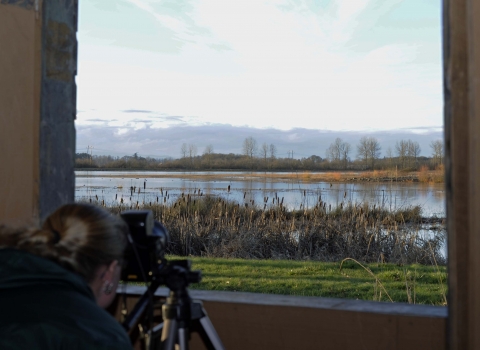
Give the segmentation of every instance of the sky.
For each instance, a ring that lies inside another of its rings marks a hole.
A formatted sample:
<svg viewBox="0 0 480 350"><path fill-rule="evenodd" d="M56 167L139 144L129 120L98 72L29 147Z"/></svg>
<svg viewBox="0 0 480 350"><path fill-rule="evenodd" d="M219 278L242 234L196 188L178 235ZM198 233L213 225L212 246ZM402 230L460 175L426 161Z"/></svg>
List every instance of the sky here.
<svg viewBox="0 0 480 350"><path fill-rule="evenodd" d="M430 155L429 142L442 137L443 123L441 13L441 0L181 0L81 0L79 4L77 100L77 153L93 145L94 153L118 155L137 153L157 157L180 157L181 143L195 143L200 153L207 144L212 144L215 152L241 153L242 139L253 135L259 143L275 143L281 155L292 150L299 157L315 154L325 156L325 150L335 137L341 137L353 144L363 135L378 136L385 151L401 138L411 138L421 143L424 155Z"/></svg>

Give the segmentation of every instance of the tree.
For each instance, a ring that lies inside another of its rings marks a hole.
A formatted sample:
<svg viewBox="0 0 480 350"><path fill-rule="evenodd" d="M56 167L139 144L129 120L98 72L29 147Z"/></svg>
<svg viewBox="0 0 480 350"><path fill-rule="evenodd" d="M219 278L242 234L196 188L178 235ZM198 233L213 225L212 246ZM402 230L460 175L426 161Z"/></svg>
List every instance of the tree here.
<svg viewBox="0 0 480 350"><path fill-rule="evenodd" d="M192 144L189 144L188 147L188 152L191 164L193 165L194 161L194 158L197 154L197 149L196 145Z"/></svg>
<svg viewBox="0 0 480 350"><path fill-rule="evenodd" d="M183 143L181 147L181 150L182 158L186 158L188 150L188 147L186 143Z"/></svg>
<svg viewBox="0 0 480 350"><path fill-rule="evenodd" d="M336 138L334 142L330 145L326 152L327 158L332 162L338 162L338 163L342 162L344 169L346 169L348 164L349 156L350 150L351 152L351 147L349 143L345 142L340 138Z"/></svg>
<svg viewBox="0 0 480 350"><path fill-rule="evenodd" d="M211 168L211 161L213 150L213 146L210 144L208 144L205 148L203 153L203 157L206 165L207 167Z"/></svg>
<svg viewBox="0 0 480 350"><path fill-rule="evenodd" d="M213 146L210 144L208 144L205 148L203 154L208 156L212 154L214 149L213 150Z"/></svg>
<svg viewBox="0 0 480 350"><path fill-rule="evenodd" d="M373 170L375 165L375 160L379 158L381 153L381 148L379 143L377 139L373 137L369 137L363 136L360 140L357 146L357 158L364 161L366 168L370 163Z"/></svg>
<svg viewBox="0 0 480 350"><path fill-rule="evenodd" d="M432 154L434 165L435 166L443 164L444 146L443 141L441 140L436 140L431 142L430 146L432 150Z"/></svg>
<svg viewBox="0 0 480 350"><path fill-rule="evenodd" d="M245 155L251 159L253 159L257 151L257 145L256 140L252 137L250 136L244 140L243 147L243 151L244 155Z"/></svg>
<svg viewBox="0 0 480 350"><path fill-rule="evenodd" d="M417 165L417 159L420 154L421 150L419 143L411 140L408 140L408 154L411 160L412 158L413 160L413 166L416 167Z"/></svg>
<svg viewBox="0 0 480 350"><path fill-rule="evenodd" d="M264 160L265 166L267 165L267 159L269 151L269 147L268 144L264 143L263 143L261 147L261 156L262 156Z"/></svg>
<svg viewBox="0 0 480 350"><path fill-rule="evenodd" d="M349 143L345 142L342 143L341 152L341 156L343 163L344 170L345 169L347 169L347 167L349 159L349 154L351 150L351 146Z"/></svg>
<svg viewBox="0 0 480 350"><path fill-rule="evenodd" d="M406 162L408 151L408 141L404 140L399 140L401 141L397 141L395 146L395 150L399 159L401 163L401 168L405 168L406 166Z"/></svg>
<svg viewBox="0 0 480 350"><path fill-rule="evenodd" d="M270 156L271 160L274 160L276 157L277 150L275 145L274 144L270 144L269 148Z"/></svg>

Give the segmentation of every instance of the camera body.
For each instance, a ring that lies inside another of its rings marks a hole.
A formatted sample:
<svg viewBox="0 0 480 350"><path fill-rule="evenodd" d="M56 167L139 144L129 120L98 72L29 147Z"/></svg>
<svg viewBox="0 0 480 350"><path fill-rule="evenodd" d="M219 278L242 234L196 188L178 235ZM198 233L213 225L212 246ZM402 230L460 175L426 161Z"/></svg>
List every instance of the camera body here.
<svg viewBox="0 0 480 350"><path fill-rule="evenodd" d="M125 211L120 214L122 218L127 224L129 228L128 245L124 257L126 263L122 273L121 279L124 281L137 282L150 282L157 271L164 258L166 247L169 241L169 234L166 228L159 222L154 220L153 213L151 210L130 210Z"/></svg>

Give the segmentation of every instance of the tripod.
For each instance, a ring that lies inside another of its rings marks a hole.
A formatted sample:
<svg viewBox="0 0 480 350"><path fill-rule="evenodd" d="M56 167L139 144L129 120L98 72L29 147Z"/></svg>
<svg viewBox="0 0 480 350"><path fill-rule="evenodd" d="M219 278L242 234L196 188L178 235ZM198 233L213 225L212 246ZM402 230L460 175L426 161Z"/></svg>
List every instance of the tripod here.
<svg viewBox="0 0 480 350"><path fill-rule="evenodd" d="M147 347L149 349L174 350L176 344L180 350L187 350L191 332L198 332L203 342L208 349L216 350L225 349L201 302L190 298L187 288L190 283L199 283L201 279L200 271L190 271L190 261L186 260L171 261L171 262L158 272L147 290L139 300L132 311L127 317L123 325L129 332L133 329L146 309L148 304L151 300L154 293L160 285L165 284L170 290L170 294L166 301L162 306L162 314L163 322L150 330L150 335Z"/></svg>

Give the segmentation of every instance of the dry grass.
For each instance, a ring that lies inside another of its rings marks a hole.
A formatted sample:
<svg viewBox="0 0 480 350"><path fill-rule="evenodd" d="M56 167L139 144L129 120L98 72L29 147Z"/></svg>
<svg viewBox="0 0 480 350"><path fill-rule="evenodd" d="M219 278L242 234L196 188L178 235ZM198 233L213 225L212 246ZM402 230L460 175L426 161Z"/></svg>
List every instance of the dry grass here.
<svg viewBox="0 0 480 350"><path fill-rule="evenodd" d="M127 209L152 209L156 219L164 223L171 235L170 253L185 256L196 256L257 259L281 259L335 261L350 258L365 262L388 262L404 264L417 263L426 264L445 263L441 251L445 238L443 226L438 226L438 234L432 237L425 237L421 234L422 220L420 207L414 207L393 212L369 204L355 205L344 203L334 209L320 200L311 209L287 211L279 198L272 199L256 204L251 201L242 205L215 197L186 194L172 204L162 205L162 198L156 203L135 203L129 206L116 204L110 208L115 214Z"/></svg>
<svg viewBox="0 0 480 350"><path fill-rule="evenodd" d="M256 172L236 174L228 173L220 173L200 174L196 173L178 174L142 174L141 178L179 178L188 179L196 181L233 180L244 179L242 180L255 179L268 179L272 182L283 182L298 181L307 183L322 182L335 182L358 181L358 182L375 180L376 181L414 181L417 177L417 173L413 172L406 173L393 170L376 170L374 171L352 172L295 172L283 173L279 172L273 173ZM109 174L108 177L114 178L118 177L127 178L133 178L138 177L138 174ZM437 174L444 174L440 171L436 170L431 172ZM96 175L87 175L92 177L99 176L104 176L101 174ZM443 176L436 179L443 182Z"/></svg>
<svg viewBox="0 0 480 350"><path fill-rule="evenodd" d="M422 166L418 173L418 181L424 183L443 183L444 181L444 171L443 166L439 166L434 170L429 170L427 166Z"/></svg>

